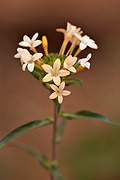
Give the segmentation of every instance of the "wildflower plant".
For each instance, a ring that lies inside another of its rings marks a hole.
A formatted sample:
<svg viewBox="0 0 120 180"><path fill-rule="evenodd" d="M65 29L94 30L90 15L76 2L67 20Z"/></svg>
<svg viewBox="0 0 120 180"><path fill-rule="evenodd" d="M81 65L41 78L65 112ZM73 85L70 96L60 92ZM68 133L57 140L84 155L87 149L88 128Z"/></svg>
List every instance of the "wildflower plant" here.
<svg viewBox="0 0 120 180"><path fill-rule="evenodd" d="M85 35L83 37L83 31L75 26L67 22L67 29L55 29L59 32L63 33L64 39L61 47L59 53L48 53L48 42L46 36L42 36L42 40L37 39L39 34L35 33L31 39L26 35L23 36L23 40L18 44L23 47L17 48L17 54L14 55L15 58L19 58L22 66L22 71L27 71L33 76L46 88L50 91L49 99L53 100L54 106L54 117L47 118L30 122L19 127L13 130L4 137L0 142L0 148L6 145L9 143L12 145L21 148L37 158L40 164L44 168L50 172L50 180L62 180L62 177L60 167L56 159L56 144L60 143L62 139L67 121L77 119L101 120L113 124L119 124L112 121L104 116L97 113L85 110L81 110L76 112L70 112L60 111L64 96L68 96L72 93L66 89L68 86L75 85L83 86L82 80L78 79L73 79L72 76L77 73L86 68L90 70L90 60L93 54L89 53L85 58L78 58L79 53L87 48L87 46L94 49L98 49L98 47L94 40L92 40L89 36ZM52 150L52 158L50 159L43 154L37 150L27 145L20 143L11 143L10 142L16 139L26 133L36 128L39 128L43 126L49 125L53 124ZM43 47L44 51L44 55L36 50L39 45ZM68 51L66 51L68 44L70 44ZM74 50L78 47L77 51ZM57 121L59 117L59 122Z"/></svg>

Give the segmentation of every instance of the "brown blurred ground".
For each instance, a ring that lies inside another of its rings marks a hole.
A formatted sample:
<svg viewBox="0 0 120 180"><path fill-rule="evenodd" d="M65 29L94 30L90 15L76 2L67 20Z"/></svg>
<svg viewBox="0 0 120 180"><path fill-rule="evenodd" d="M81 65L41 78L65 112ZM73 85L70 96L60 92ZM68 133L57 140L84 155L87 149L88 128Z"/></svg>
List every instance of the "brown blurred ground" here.
<svg viewBox="0 0 120 180"><path fill-rule="evenodd" d="M18 60L12 57L16 53L16 49L24 34L31 36L36 32L40 32L39 39L43 35L47 35L49 42L49 51L54 53L58 51L62 42L63 37L60 33L56 33L55 29L59 27L65 28L67 20L68 21L77 26L82 28L85 34L87 34L94 39L99 46L99 50L95 51L88 48L88 49L81 53L81 57L86 56L88 52L92 52L93 56L91 60L91 70L85 70L79 73L74 77L83 79L84 87L69 87L72 92L71 96L67 97L62 105L62 109L69 111L73 111L82 109L86 109L95 111L105 115L112 119L120 121L119 116L119 109L120 103L119 99L120 85L120 73L119 69L120 63L120 0L100 0L86 0L82 1L78 0L70 1L66 0L56 1L33 0L25 1L5 0L1 2L0 13L0 39L1 43L0 54L1 58L0 65L0 103L0 114L1 118L0 123L0 138L1 138L12 129L24 123L37 119L53 115L52 103L48 98L49 92L36 80L28 73L21 70L21 66ZM43 169L39 168L38 162L22 151L6 147L0 150L0 157L1 161L0 180L27 180L49 179L49 175ZM75 121L69 123L63 142L58 149L58 158L63 166L62 170L64 174L64 179L69 179L70 176L64 156L64 151L68 151L74 141L77 143L78 136L83 141L90 133L105 132L110 132L112 133L113 127L104 123L83 121ZM35 130L24 136L19 139L23 142L30 144L44 152L50 157L51 128L50 126L45 128ZM43 49L37 48L40 52Z"/></svg>

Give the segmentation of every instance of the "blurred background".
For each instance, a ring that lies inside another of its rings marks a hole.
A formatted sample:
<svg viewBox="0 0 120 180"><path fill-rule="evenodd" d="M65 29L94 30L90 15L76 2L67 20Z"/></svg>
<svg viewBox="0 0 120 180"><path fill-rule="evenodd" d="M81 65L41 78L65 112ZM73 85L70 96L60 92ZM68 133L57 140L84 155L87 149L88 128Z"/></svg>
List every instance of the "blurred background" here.
<svg viewBox="0 0 120 180"><path fill-rule="evenodd" d="M27 72L22 72L19 60L13 57L16 53L16 49L24 34L26 34L31 37L35 32L39 32L39 40L43 35L47 35L49 43L49 52L58 52L63 40L63 34L55 32L55 28L66 28L66 23L69 22L77 27L81 27L85 34L89 35L99 46L99 50L93 50L88 48L80 54L81 58L86 56L90 51L93 55L90 70L84 69L73 77L83 79L84 87L72 86L69 89L73 92L70 96L65 98L62 106L62 110L73 111L85 109L98 112L106 116L115 121L120 122L119 108L120 104L120 43L120 0L76 0L72 1L64 0L20 0L5 0L1 2L0 11L0 39L1 43L0 54L1 58L0 67L0 139L10 131L18 126L33 120L39 119L53 115L52 101L48 99L49 93L39 82ZM61 165L64 180L96 180L100 179L105 180L120 180L120 128L106 123L91 121L74 120L69 122L62 143L57 148L57 158ZM28 180L32 180L49 179L49 174L39 166L38 161L22 150L5 146L7 147L0 149L0 180ZM50 157L51 151L52 126L34 130L18 139L20 141L29 144L43 152ZM42 52L41 46L37 51Z"/></svg>

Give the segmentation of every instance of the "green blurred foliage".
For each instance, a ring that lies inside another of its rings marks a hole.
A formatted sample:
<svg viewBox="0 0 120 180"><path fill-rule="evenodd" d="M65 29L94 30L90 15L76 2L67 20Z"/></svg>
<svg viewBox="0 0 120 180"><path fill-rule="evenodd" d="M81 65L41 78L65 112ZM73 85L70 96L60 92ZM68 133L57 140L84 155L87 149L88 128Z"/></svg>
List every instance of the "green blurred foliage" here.
<svg viewBox="0 0 120 180"><path fill-rule="evenodd" d="M65 160L67 164L70 173L69 180L73 180L73 176L75 180L103 180L116 180L120 179L120 158L119 154L120 150L120 142L119 144L120 138L120 129L116 127L113 131L111 136L111 131L106 133L106 132L94 134L90 134L90 135L86 137L82 143L79 141L70 148L64 156L66 157Z"/></svg>

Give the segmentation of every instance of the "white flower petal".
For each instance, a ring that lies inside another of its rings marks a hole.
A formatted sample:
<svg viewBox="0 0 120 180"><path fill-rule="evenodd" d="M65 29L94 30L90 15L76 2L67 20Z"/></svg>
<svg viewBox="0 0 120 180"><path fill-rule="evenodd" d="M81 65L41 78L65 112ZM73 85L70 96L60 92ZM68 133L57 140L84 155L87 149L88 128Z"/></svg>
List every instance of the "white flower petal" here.
<svg viewBox="0 0 120 180"><path fill-rule="evenodd" d="M17 48L17 52L20 53L24 52L23 51L23 48Z"/></svg>
<svg viewBox="0 0 120 180"><path fill-rule="evenodd" d="M26 35L23 36L23 41L28 42L30 45L31 43L31 42L30 38Z"/></svg>
<svg viewBox="0 0 120 180"><path fill-rule="evenodd" d="M60 69L61 64L60 59L56 59L53 65L53 70L55 73L59 71L58 70Z"/></svg>
<svg viewBox="0 0 120 180"><path fill-rule="evenodd" d="M26 63L27 62L31 60L32 56L27 49L23 49L23 53L22 51L21 56L22 61Z"/></svg>
<svg viewBox="0 0 120 180"><path fill-rule="evenodd" d="M22 70L25 71L27 64L28 63L22 65Z"/></svg>
<svg viewBox="0 0 120 180"><path fill-rule="evenodd" d="M61 104L63 101L63 97L64 96L60 95L59 94L58 99L59 104Z"/></svg>
<svg viewBox="0 0 120 180"><path fill-rule="evenodd" d="M90 52L87 56L87 60L89 60L92 56L92 54Z"/></svg>
<svg viewBox="0 0 120 180"><path fill-rule="evenodd" d="M18 53L14 55L14 58L20 58L21 57L20 53Z"/></svg>
<svg viewBox="0 0 120 180"><path fill-rule="evenodd" d="M61 92L63 90L65 86L65 82L64 81L60 84L59 89Z"/></svg>
<svg viewBox="0 0 120 180"><path fill-rule="evenodd" d="M70 72L66 70L59 70L59 76L63 76L62 77L66 76L70 74Z"/></svg>
<svg viewBox="0 0 120 180"><path fill-rule="evenodd" d="M59 76L54 77L56 76L54 76L53 79L54 83L58 86L60 85L61 80Z"/></svg>
<svg viewBox="0 0 120 180"><path fill-rule="evenodd" d="M34 40L32 47L36 47L42 43L42 41L40 40L36 40L35 42Z"/></svg>
<svg viewBox="0 0 120 180"><path fill-rule="evenodd" d="M44 55L41 53L37 53L32 56L33 60L34 61L39 59Z"/></svg>
<svg viewBox="0 0 120 180"><path fill-rule="evenodd" d="M59 90L58 89L57 86L53 85L55 84L50 84L50 87L55 91Z"/></svg>
<svg viewBox="0 0 120 180"><path fill-rule="evenodd" d="M63 90L65 91L62 91L62 95L65 96L67 96L71 94L71 92L67 90Z"/></svg>
<svg viewBox="0 0 120 180"><path fill-rule="evenodd" d="M86 44L89 40L90 42L90 37L86 35L84 35L81 40L82 42L83 40Z"/></svg>
<svg viewBox="0 0 120 180"><path fill-rule="evenodd" d="M76 73L76 69L75 68L71 66L71 67L68 68L68 70L74 73Z"/></svg>
<svg viewBox="0 0 120 180"><path fill-rule="evenodd" d="M27 66L29 71L32 72L33 72L34 68L34 61L33 63L29 63L28 66Z"/></svg>
<svg viewBox="0 0 120 180"><path fill-rule="evenodd" d="M52 80L54 78L50 75L52 74L48 74L46 75L45 75L43 79L42 78L43 82L48 82Z"/></svg>
<svg viewBox="0 0 120 180"><path fill-rule="evenodd" d="M94 49L98 49L98 48L97 44L93 43L88 43L88 45L89 47Z"/></svg>
<svg viewBox="0 0 120 180"><path fill-rule="evenodd" d="M83 50L87 47L87 44L86 44L82 42L80 42L80 49Z"/></svg>
<svg viewBox="0 0 120 180"><path fill-rule="evenodd" d="M50 65L46 64L45 64L43 65L42 66L42 67L44 70L45 71L48 73L50 73L54 70L53 69Z"/></svg>
<svg viewBox="0 0 120 180"><path fill-rule="evenodd" d="M28 42L22 41L18 44L21 46L26 47L31 47L31 46Z"/></svg>
<svg viewBox="0 0 120 180"><path fill-rule="evenodd" d="M57 96L56 92L52 93L49 97L51 99L55 99Z"/></svg>
<svg viewBox="0 0 120 180"><path fill-rule="evenodd" d="M32 38L32 41L35 41L37 38L39 34L37 33L35 33Z"/></svg>
<svg viewBox="0 0 120 180"><path fill-rule="evenodd" d="M64 66L63 67L67 69L68 67L67 63L65 62L64 61Z"/></svg>
<svg viewBox="0 0 120 180"><path fill-rule="evenodd" d="M90 69L90 64L91 63L87 62L86 61L85 66L87 69Z"/></svg>

